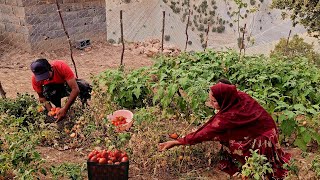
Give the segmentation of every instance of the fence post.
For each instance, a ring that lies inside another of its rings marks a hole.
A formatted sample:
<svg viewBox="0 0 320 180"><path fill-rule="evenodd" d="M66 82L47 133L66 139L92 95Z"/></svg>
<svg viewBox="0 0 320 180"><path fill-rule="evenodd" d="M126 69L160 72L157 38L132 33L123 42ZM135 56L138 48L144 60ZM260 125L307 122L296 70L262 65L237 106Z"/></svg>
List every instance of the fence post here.
<svg viewBox="0 0 320 180"><path fill-rule="evenodd" d="M186 39L185 47L184 51L186 51L189 39L188 32L189 23L190 19L190 12L191 12L189 8L189 12L187 20L186 31L185 29Z"/></svg>
<svg viewBox="0 0 320 180"><path fill-rule="evenodd" d="M0 93L2 98L5 99L6 97L6 93L3 88L1 82L0 83Z"/></svg>
<svg viewBox="0 0 320 180"><path fill-rule="evenodd" d="M121 34L122 49L121 59L120 66L121 68L123 65L123 60L125 48L124 42L123 31L123 22L122 18L123 20L122 16L123 18L122 14L123 16L123 12L124 11L120 10L120 20Z"/></svg>
<svg viewBox="0 0 320 180"><path fill-rule="evenodd" d="M163 11L163 19L162 32L162 37L161 46L161 50L162 54L163 52L164 46L163 48L164 42L164 38L165 24L165 11Z"/></svg>
<svg viewBox="0 0 320 180"><path fill-rule="evenodd" d="M61 14L60 4L59 4L58 0L56 0L56 5L58 10L57 10L59 14L60 19L65 33L68 39L69 46L71 59L75 70L76 77L78 78L78 75L76 65L73 57L73 53L71 40L69 35L67 31L65 26L64 21Z"/></svg>

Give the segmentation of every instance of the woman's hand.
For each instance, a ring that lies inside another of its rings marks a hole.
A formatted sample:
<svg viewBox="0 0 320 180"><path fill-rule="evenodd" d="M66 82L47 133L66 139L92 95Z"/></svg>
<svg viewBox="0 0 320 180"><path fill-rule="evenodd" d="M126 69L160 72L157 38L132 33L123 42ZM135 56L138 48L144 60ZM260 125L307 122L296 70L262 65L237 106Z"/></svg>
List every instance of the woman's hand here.
<svg viewBox="0 0 320 180"><path fill-rule="evenodd" d="M182 145L181 144L179 141L175 140L173 141L169 141L162 143L161 142L158 146L158 150L160 151L164 151L178 145Z"/></svg>

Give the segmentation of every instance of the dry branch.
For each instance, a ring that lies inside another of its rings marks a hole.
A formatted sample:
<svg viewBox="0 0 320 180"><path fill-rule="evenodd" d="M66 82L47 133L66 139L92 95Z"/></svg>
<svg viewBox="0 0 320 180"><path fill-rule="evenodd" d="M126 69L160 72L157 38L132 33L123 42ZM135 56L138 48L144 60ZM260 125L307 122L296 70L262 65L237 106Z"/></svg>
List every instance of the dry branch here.
<svg viewBox="0 0 320 180"><path fill-rule="evenodd" d="M123 61L125 48L124 42L123 31L123 22L122 18L123 20L122 16L123 18L122 14L123 16L123 12L121 9L120 14L120 21L121 35L122 49L121 58L120 67L124 66L123 65Z"/></svg>
<svg viewBox="0 0 320 180"><path fill-rule="evenodd" d="M186 51L189 39L188 33L188 29L190 21L190 12L191 12L189 8L189 12L187 22L185 33L186 35L186 40L185 47L184 51Z"/></svg>
<svg viewBox="0 0 320 180"><path fill-rule="evenodd" d="M165 11L163 11L163 20L162 33L161 49L162 54L163 53L163 49L165 48L163 48L164 42L164 38L165 24Z"/></svg>
<svg viewBox="0 0 320 180"><path fill-rule="evenodd" d="M73 53L71 40L67 30L66 29L64 21L62 17L60 6L59 2L57 1L59 0L56 0L56 3L58 11L62 25L65 33L68 39L69 46L71 59L75 70L76 77L78 78L78 75L76 65L73 57Z"/></svg>

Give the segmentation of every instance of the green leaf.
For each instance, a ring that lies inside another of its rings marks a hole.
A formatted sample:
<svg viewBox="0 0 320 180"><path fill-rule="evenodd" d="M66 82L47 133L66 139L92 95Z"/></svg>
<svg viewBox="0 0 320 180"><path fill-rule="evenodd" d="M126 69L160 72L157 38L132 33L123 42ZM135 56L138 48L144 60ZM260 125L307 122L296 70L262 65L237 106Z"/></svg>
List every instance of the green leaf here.
<svg viewBox="0 0 320 180"><path fill-rule="evenodd" d="M282 124L281 123L286 119L286 116L282 114L278 117L278 123Z"/></svg>
<svg viewBox="0 0 320 180"><path fill-rule="evenodd" d="M156 102L157 101L161 98L159 97L163 97L164 91L163 87L160 87L157 91L155 96L153 98L153 102L154 106Z"/></svg>
<svg viewBox="0 0 320 180"><path fill-rule="evenodd" d="M316 140L319 145L320 143L320 134L316 133L318 132L314 132L310 135L312 135L312 138Z"/></svg>
<svg viewBox="0 0 320 180"><path fill-rule="evenodd" d="M109 93L113 94L113 92L116 86L114 85L116 84L111 84L109 87Z"/></svg>
<svg viewBox="0 0 320 180"><path fill-rule="evenodd" d="M303 131L305 132L301 133L303 141L307 144L311 141L311 135L309 131Z"/></svg>
<svg viewBox="0 0 320 180"><path fill-rule="evenodd" d="M174 95L178 90L178 85L176 84L170 84L168 88L168 98L172 98Z"/></svg>
<svg viewBox="0 0 320 180"><path fill-rule="evenodd" d="M186 77L178 79L179 84L180 84L183 89L187 89L188 87L188 83L189 79Z"/></svg>
<svg viewBox="0 0 320 180"><path fill-rule="evenodd" d="M295 115L295 113L291 111L285 111L284 114L290 119L294 119Z"/></svg>
<svg viewBox="0 0 320 180"><path fill-rule="evenodd" d="M306 112L310 113L314 115L316 115L318 112L312 108L308 108L310 109L306 109Z"/></svg>
<svg viewBox="0 0 320 180"><path fill-rule="evenodd" d="M161 103L164 107L168 107L171 101L171 97L170 99L168 96L166 96L161 99Z"/></svg>
<svg viewBox="0 0 320 180"><path fill-rule="evenodd" d="M285 136L290 136L293 132L295 129L296 125L296 121L292 119L289 119L285 120L281 123L280 128L282 132Z"/></svg>
<svg viewBox="0 0 320 180"><path fill-rule="evenodd" d="M137 85L137 87L133 89L133 94L137 97L135 98L139 98L141 94L141 85L139 85L141 84Z"/></svg>
<svg viewBox="0 0 320 180"><path fill-rule="evenodd" d="M47 171L43 168L40 169L41 174L45 175L46 176L47 175Z"/></svg>
<svg viewBox="0 0 320 180"><path fill-rule="evenodd" d="M306 109L303 104L296 104L292 107L296 110L298 110L304 112L306 111Z"/></svg>
<svg viewBox="0 0 320 180"><path fill-rule="evenodd" d="M302 138L298 138L294 141L294 145L298 146L301 150L306 151L307 149L307 145Z"/></svg>

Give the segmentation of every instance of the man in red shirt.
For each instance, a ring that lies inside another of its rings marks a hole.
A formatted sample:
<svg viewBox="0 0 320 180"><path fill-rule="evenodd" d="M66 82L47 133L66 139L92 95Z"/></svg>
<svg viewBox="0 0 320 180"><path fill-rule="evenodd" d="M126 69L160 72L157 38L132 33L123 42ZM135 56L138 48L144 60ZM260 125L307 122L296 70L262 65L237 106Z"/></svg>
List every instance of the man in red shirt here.
<svg viewBox="0 0 320 180"><path fill-rule="evenodd" d="M37 93L39 97L39 102L44 103L47 110L50 111L52 107L48 100L57 107L61 107L61 99L64 97L69 96L69 97L64 107L63 106L57 114L57 121L61 120L66 114L69 109L76 99L80 92L80 90L76 80L76 78L70 67L63 61L59 60L55 60L50 63L45 59L37 59L36 61L32 62L31 67L33 73L32 80L32 84L33 88ZM68 87L72 90L69 92Z"/></svg>

